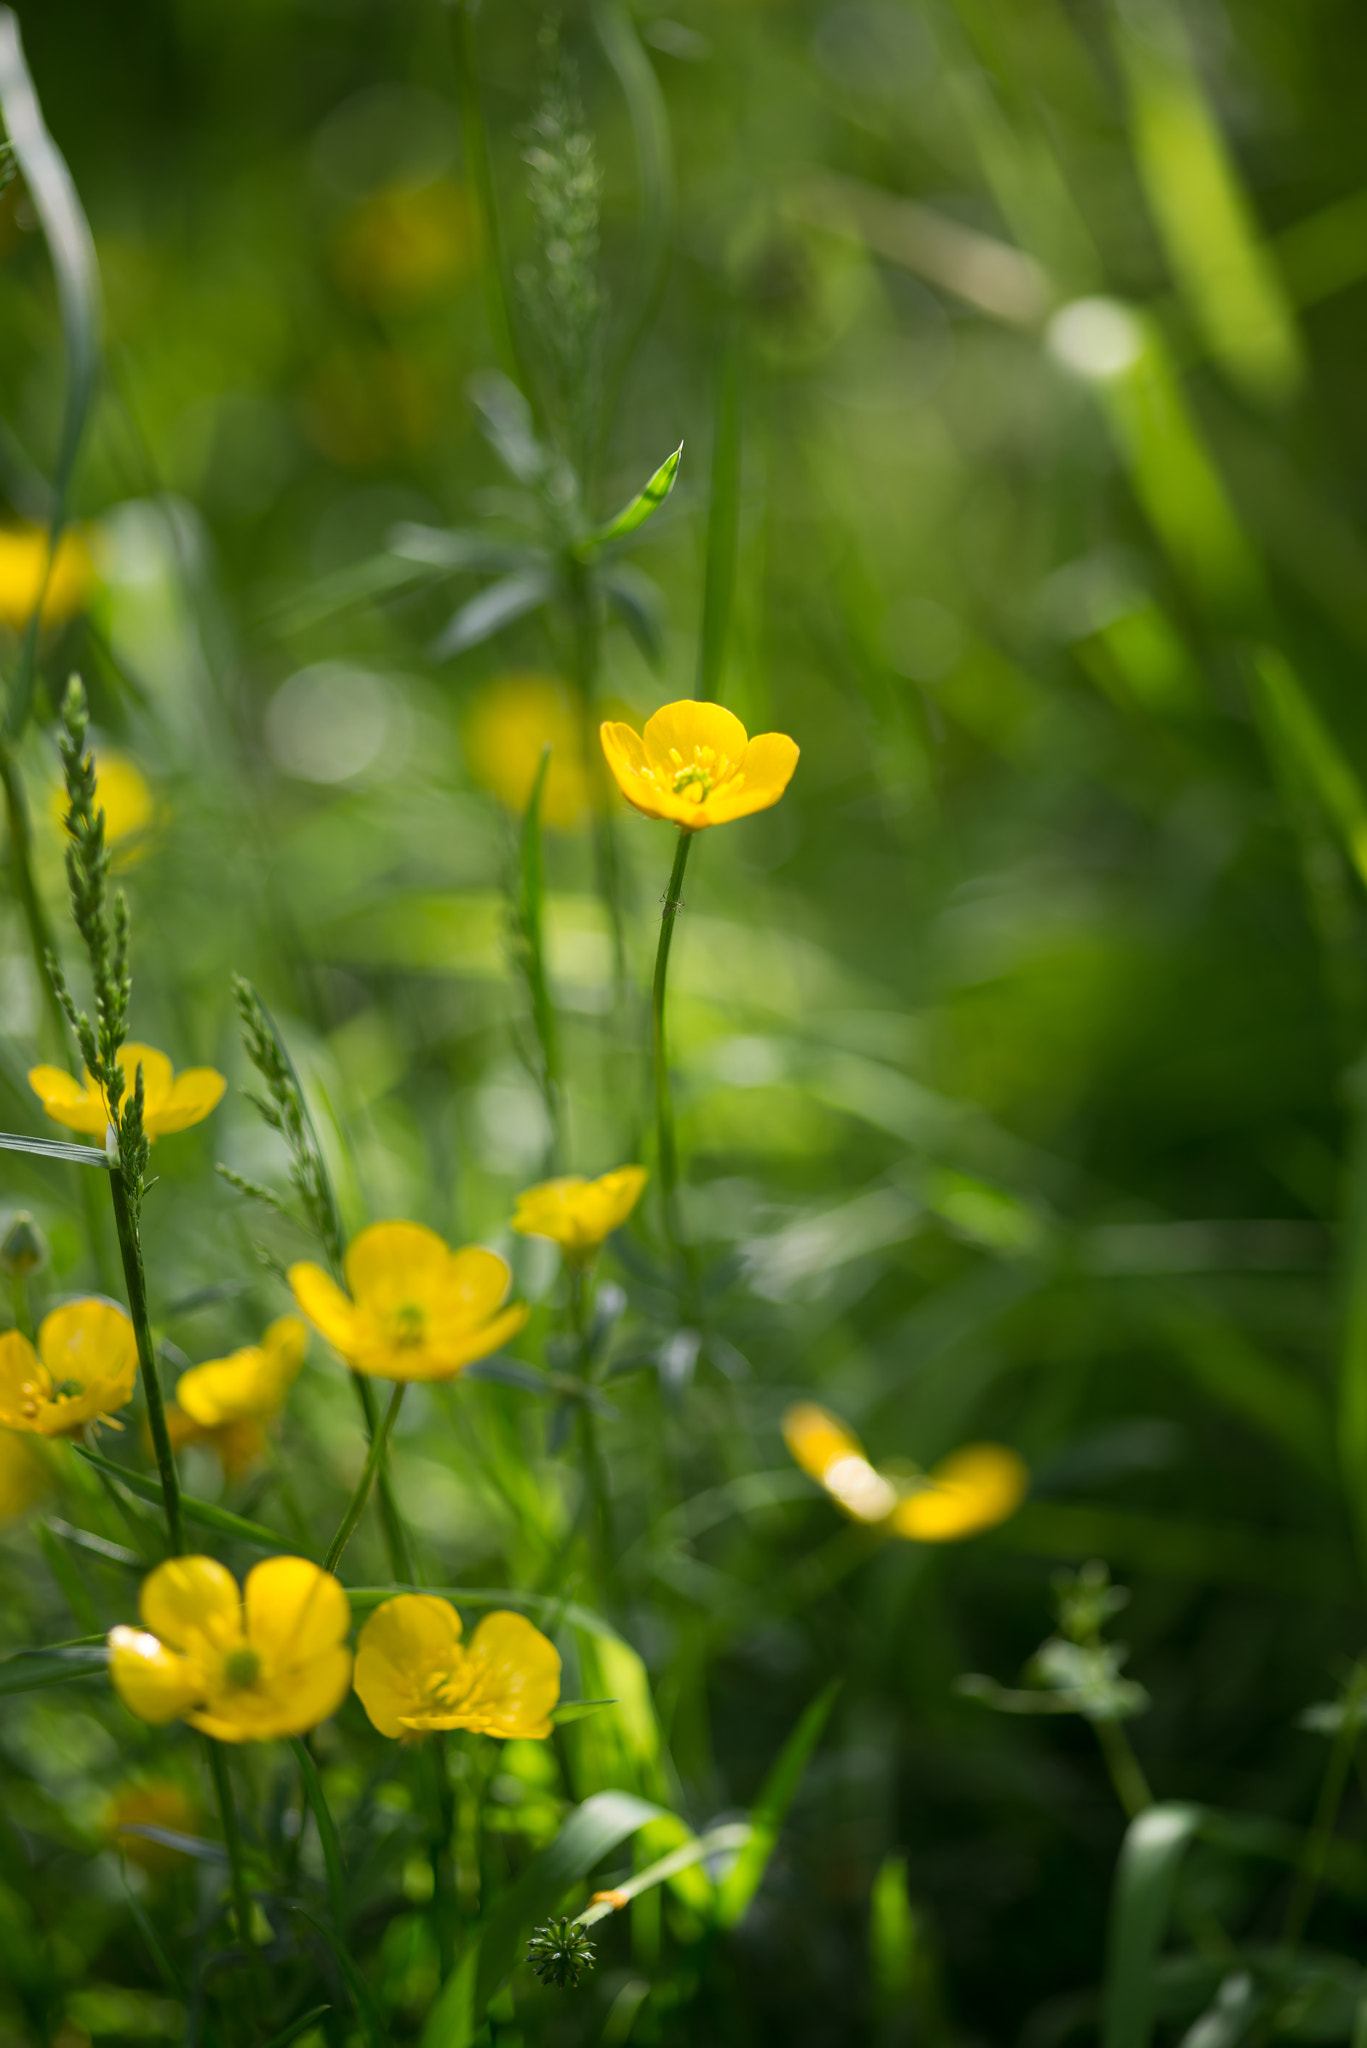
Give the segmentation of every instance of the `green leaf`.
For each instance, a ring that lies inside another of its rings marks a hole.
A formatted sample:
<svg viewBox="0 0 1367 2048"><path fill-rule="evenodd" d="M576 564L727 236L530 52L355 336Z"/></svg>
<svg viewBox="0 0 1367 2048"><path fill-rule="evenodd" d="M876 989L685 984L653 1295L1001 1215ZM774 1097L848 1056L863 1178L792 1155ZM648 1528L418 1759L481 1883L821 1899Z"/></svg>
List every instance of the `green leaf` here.
<svg viewBox="0 0 1367 2048"><path fill-rule="evenodd" d="M717 1919L723 1927L734 1927L743 1918L761 1883L782 1826L800 1784L810 1758L823 1731L843 1680L833 1679L802 1714L766 1778L750 1816L753 1832L731 1872L718 1888Z"/></svg>
<svg viewBox="0 0 1367 2048"><path fill-rule="evenodd" d="M1154 1976L1171 1914L1182 1859L1203 1818L1202 1808L1192 1804L1165 1803L1148 1808L1131 1823L1122 1846L1111 1901L1107 1967L1103 1993L1102 2048L1149 2048L1155 2022Z"/></svg>
<svg viewBox="0 0 1367 2048"><path fill-rule="evenodd" d="M610 607L626 627L650 667L658 670L664 651L663 628L664 605L659 589L650 578L627 562L616 562L602 567L595 572L600 587Z"/></svg>
<svg viewBox="0 0 1367 2048"><path fill-rule="evenodd" d="M1256 653L1254 664L1267 736L1274 759L1281 757L1311 792L1337 832L1346 853L1362 881L1367 885L1367 797L1358 774L1285 656L1276 648L1264 646Z"/></svg>
<svg viewBox="0 0 1367 2048"><path fill-rule="evenodd" d="M42 1653L9 1660L0 1671L0 1698L71 1682L103 1673L107 1665L107 1651L103 1649Z"/></svg>
<svg viewBox="0 0 1367 2048"><path fill-rule="evenodd" d="M496 573L531 566L544 558L543 552L528 543L501 540L478 529L435 528L411 523L400 523L389 536L389 552L403 561L439 570Z"/></svg>
<svg viewBox="0 0 1367 2048"><path fill-rule="evenodd" d="M109 1170L110 1162L105 1152L88 1146L18 1134L0 1133L0 1151L20 1152Z"/></svg>
<svg viewBox="0 0 1367 2048"><path fill-rule="evenodd" d="M577 1918L579 1925L591 1927L645 1892L690 1870L710 1856L743 1850L751 1838L752 1832L749 1822L725 1823L702 1837L692 1838L634 1875L615 1890L615 1897L589 1906Z"/></svg>
<svg viewBox="0 0 1367 2048"><path fill-rule="evenodd" d="M670 495L680 466L683 444L681 443L652 476L644 488L609 521L589 537L579 550L582 555L590 554L610 542L621 539L639 529L658 509Z"/></svg>
<svg viewBox="0 0 1367 2048"><path fill-rule="evenodd" d="M276 1553L298 1554L298 1548L276 1532L207 1502L182 1494L181 1507L185 1518L224 1535ZM121 1484L140 1499L157 1506L163 1504L160 1484L79 1445L73 1444L72 1449L90 1465Z"/></svg>
<svg viewBox="0 0 1367 2048"><path fill-rule="evenodd" d="M330 2005L323 2004L309 2010L272 2037L263 2048L287 2048L303 2034L308 2031L332 2009Z"/></svg>
<svg viewBox="0 0 1367 2048"><path fill-rule="evenodd" d="M296 1903L291 1908L314 1929L326 1943L336 1959L351 1993L369 2048L388 2048L388 2037L375 1996L351 1957L344 1942L304 1907Z"/></svg>
<svg viewBox="0 0 1367 2048"><path fill-rule="evenodd" d="M428 649L429 658L438 661L451 659L483 643L512 623L546 603L552 593L553 579L546 567L534 567L509 574L461 607Z"/></svg>
<svg viewBox="0 0 1367 2048"><path fill-rule="evenodd" d="M551 1719L557 1725L562 1725L582 1719L604 1707L619 1704L614 1700L610 1699L590 1700L562 1701L552 1710Z"/></svg>

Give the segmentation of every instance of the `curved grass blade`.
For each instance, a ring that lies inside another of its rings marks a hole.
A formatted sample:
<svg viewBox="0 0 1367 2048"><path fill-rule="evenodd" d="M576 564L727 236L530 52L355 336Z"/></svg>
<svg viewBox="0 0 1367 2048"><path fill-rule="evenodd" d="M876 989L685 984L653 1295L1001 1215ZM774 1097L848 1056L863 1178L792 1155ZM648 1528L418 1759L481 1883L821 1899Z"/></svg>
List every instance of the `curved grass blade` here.
<svg viewBox="0 0 1367 2048"><path fill-rule="evenodd" d="M264 2048L287 2048L302 2035L309 2031L326 2015L333 2009L330 2005L322 2004L303 2014L264 2044Z"/></svg>
<svg viewBox="0 0 1367 2048"><path fill-rule="evenodd" d="M761 1883L783 1823L795 1797L810 1758L823 1731L843 1680L833 1679L802 1714L766 1778L750 1815L752 1832L733 1869L718 1888L717 1919L723 1927L733 1927L743 1918Z"/></svg>
<svg viewBox="0 0 1367 2048"><path fill-rule="evenodd" d="M636 531L649 520L670 495L678 474L683 448L681 444L655 472L642 490L611 519L591 535L578 551L583 556Z"/></svg>
<svg viewBox="0 0 1367 2048"><path fill-rule="evenodd" d="M563 1140L562 1119L562 1079L557 1019L546 970L544 935L545 884L542 827L542 799L553 750L548 744L543 750L526 808L520 838L519 886L514 911L516 961L525 982L540 1059L539 1083L551 1133L549 1171L556 1172Z"/></svg>
<svg viewBox="0 0 1367 2048"><path fill-rule="evenodd" d="M655 313L664 288L673 226L675 183L672 142L664 97L625 0L594 0L593 19L600 44L621 86L633 133L639 181L640 208L636 266L636 301L615 368L617 389Z"/></svg>
<svg viewBox="0 0 1367 2048"><path fill-rule="evenodd" d="M614 1890L612 1896L589 1906L577 1919L577 1924L589 1927L618 1910L643 1893L695 1866L709 1857L745 1849L752 1837L751 1825L745 1821L721 1825L704 1836L693 1839L656 1861Z"/></svg>
<svg viewBox="0 0 1367 2048"><path fill-rule="evenodd" d="M184 1518L216 1532L276 1553L292 1554L296 1548L277 1532L206 1502L182 1495L181 1505ZM138 1498L159 1506L163 1495L159 1484L93 1452L83 1446L72 1444L76 1454L106 1476L118 1481Z"/></svg>
<svg viewBox="0 0 1367 2048"><path fill-rule="evenodd" d="M102 1673L107 1666L107 1650L93 1647L45 1654L38 1652L31 1656L17 1657L0 1672L0 1698L67 1683Z"/></svg>
<svg viewBox="0 0 1367 2048"><path fill-rule="evenodd" d="M22 1134L0 1133L0 1150L26 1153L31 1155L110 1170L110 1159L103 1150L67 1142L31 1137Z"/></svg>
<svg viewBox="0 0 1367 2048"><path fill-rule="evenodd" d="M539 567L516 572L500 580L460 608L427 650L432 660L448 660L481 644L512 623L546 603L552 592L552 577L548 569Z"/></svg>
<svg viewBox="0 0 1367 2048"><path fill-rule="evenodd" d="M66 372L62 423L49 524L49 568L67 517L67 495L91 404L99 365L102 325L97 264L92 236L68 167L48 131L24 55L18 20L10 8L0 8L0 114L43 230L53 266L59 300ZM21 737L31 711L45 580L24 637L5 723L8 736Z"/></svg>
<svg viewBox="0 0 1367 2048"><path fill-rule="evenodd" d="M1149 1808L1131 1823L1122 1846L1112 1895L1106 1976L1103 1991L1102 2048L1149 2048L1156 2017L1155 1991L1156 1967L1171 1914L1182 1859L1203 1820L1202 1808L1193 1804L1163 1803Z"/></svg>

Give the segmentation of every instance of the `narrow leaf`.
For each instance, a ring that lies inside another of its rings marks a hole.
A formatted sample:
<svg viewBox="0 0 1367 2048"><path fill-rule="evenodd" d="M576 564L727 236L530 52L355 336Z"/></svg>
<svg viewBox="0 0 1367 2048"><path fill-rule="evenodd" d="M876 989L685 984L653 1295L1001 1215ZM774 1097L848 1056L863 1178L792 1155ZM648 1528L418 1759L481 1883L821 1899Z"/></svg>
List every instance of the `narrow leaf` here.
<svg viewBox="0 0 1367 2048"><path fill-rule="evenodd" d="M824 1729L842 1682L834 1678L803 1713L767 1776L750 1816L753 1832L730 1874L718 1889L717 1918L723 1927L733 1927L742 1919L761 1884L781 1828L804 1775L809 1760Z"/></svg>
<svg viewBox="0 0 1367 2048"><path fill-rule="evenodd" d="M289 1553L295 1548L276 1532L209 1503L182 1494L181 1505L184 1517L216 1532L273 1552ZM75 1453L108 1477L116 1480L137 1497L155 1505L161 1505L162 1495L159 1483L134 1472L80 1445L72 1444Z"/></svg>
<svg viewBox="0 0 1367 2048"><path fill-rule="evenodd" d="M543 605L551 595L552 579L548 568L536 567L509 575L482 592L458 610L428 650L430 658L438 660L450 659L477 646L519 618Z"/></svg>
<svg viewBox="0 0 1367 2048"><path fill-rule="evenodd" d="M563 1725L586 1717L605 1707L618 1704L615 1700L607 1699L593 1700L562 1701L552 1710L551 1719L557 1725Z"/></svg>
<svg viewBox="0 0 1367 2048"><path fill-rule="evenodd" d="M1166 1803L1147 1808L1130 1825L1121 1851L1111 1901L1107 1969L1103 1992L1102 2048L1149 2048L1156 2017L1156 1968L1170 1918L1182 1859L1202 1820L1202 1810L1195 1805Z"/></svg>
<svg viewBox="0 0 1367 2048"><path fill-rule="evenodd" d="M18 1134L0 1133L0 1151L20 1152L109 1170L109 1160L105 1152L88 1146Z"/></svg>
<svg viewBox="0 0 1367 2048"><path fill-rule="evenodd" d="M650 667L658 670L664 651L664 603L659 589L649 577L626 562L619 562L598 570L597 579L611 609L626 627Z"/></svg>
<svg viewBox="0 0 1367 2048"><path fill-rule="evenodd" d="M592 1926L646 1891L683 1873L711 1856L743 1850L751 1839L752 1831L748 1822L726 1823L702 1837L692 1839L650 1865L615 1889L613 1897L591 1905L578 1916L578 1925Z"/></svg>
<svg viewBox="0 0 1367 2048"><path fill-rule="evenodd" d="M536 437L531 410L522 394L510 380L497 371L485 371L470 381L469 393L487 440L516 480L530 486L536 485L544 475L548 459Z"/></svg>
<svg viewBox="0 0 1367 2048"><path fill-rule="evenodd" d="M346 1894L340 1844L315 1761L303 1740L291 1737L290 1744L298 1763L305 1794L317 1827L326 1870L332 1914L339 1937L344 1934L346 1923Z"/></svg>
<svg viewBox="0 0 1367 2048"><path fill-rule="evenodd" d="M309 2010L276 2034L265 2044L265 2048L287 2048L332 2010L331 2006L324 2004Z"/></svg>
<svg viewBox="0 0 1367 2048"><path fill-rule="evenodd" d="M395 527L387 539L391 555L435 569L500 572L533 565L540 557L540 551L530 545L500 540L478 529L445 529L404 522Z"/></svg>
<svg viewBox="0 0 1367 2048"><path fill-rule="evenodd" d="M588 555L610 542L621 539L634 532L650 519L668 497L675 483L681 460L682 442L657 470L640 493L631 499L615 516L596 531L581 545L580 554Z"/></svg>
<svg viewBox="0 0 1367 2048"><path fill-rule="evenodd" d="M36 1655L31 1658L14 1659L0 1671L0 1698L71 1682L102 1673L107 1666L107 1650L93 1649L85 1652L55 1653L47 1657Z"/></svg>
<svg viewBox="0 0 1367 2048"><path fill-rule="evenodd" d="M1266 733L1274 756L1281 755L1303 783L1307 784L1340 838L1343 848L1363 882L1367 884L1367 796L1355 769L1284 655L1273 647L1263 647L1255 656L1255 670L1260 690Z"/></svg>

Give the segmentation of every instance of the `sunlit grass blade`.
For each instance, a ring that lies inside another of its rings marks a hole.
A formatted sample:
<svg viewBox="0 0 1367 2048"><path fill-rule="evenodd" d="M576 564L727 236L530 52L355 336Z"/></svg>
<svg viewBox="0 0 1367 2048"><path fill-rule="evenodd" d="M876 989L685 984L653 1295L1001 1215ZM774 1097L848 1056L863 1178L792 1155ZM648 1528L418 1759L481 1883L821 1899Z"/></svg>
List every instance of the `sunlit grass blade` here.
<svg viewBox="0 0 1367 2048"><path fill-rule="evenodd" d="M1181 1862L1202 1821L1201 1807L1167 1802L1150 1808L1130 1824L1121 1853L1111 1900L1107 1969L1103 1994L1102 2048L1149 2048L1157 2015L1155 1972L1170 1919Z"/></svg>
<svg viewBox="0 0 1367 2048"><path fill-rule="evenodd" d="M217 1506L182 1494L180 1498L181 1510L185 1519L215 1532L272 1552L291 1553L297 1548L273 1530ZM72 1445L75 1453L106 1476L116 1481L142 1500L154 1505L161 1505L162 1493L159 1484L80 1445Z"/></svg>
<svg viewBox="0 0 1367 2048"><path fill-rule="evenodd" d="M96 1167L109 1171L111 1162L106 1152L91 1147L67 1142L30 1137L22 1134L0 1133L0 1150L25 1153L42 1158L49 1158L86 1166Z"/></svg>
<svg viewBox="0 0 1367 2048"><path fill-rule="evenodd" d="M649 520L670 495L678 474L683 448L682 442L657 470L644 487L615 516L594 532L578 551L583 557L611 542L622 539L635 532Z"/></svg>
<svg viewBox="0 0 1367 2048"><path fill-rule="evenodd" d="M748 1821L725 1824L667 1854L615 1888L613 1897L590 1906L578 1916L578 1923L586 1927L594 1925L649 1890L678 1876L710 1857L743 1851L753 1835Z"/></svg>
<svg viewBox="0 0 1367 2048"><path fill-rule="evenodd" d="M285 2048L313 2029L332 2009L331 2005L323 2004L310 2009L273 2036L264 2044L264 2048Z"/></svg>
<svg viewBox="0 0 1367 2048"><path fill-rule="evenodd" d="M808 1706L787 1739L764 1782L750 1815L753 1832L732 1870L718 1888L716 1913L720 1926L734 1927L744 1916L762 1882L782 1826L798 1790L812 1754L822 1734L844 1680L834 1678Z"/></svg>
<svg viewBox="0 0 1367 2048"><path fill-rule="evenodd" d="M49 530L49 568L66 521L69 488L91 406L100 362L102 317L97 264L92 236L68 167L48 131L24 55L18 20L10 8L0 9L0 112L47 242L57 286L65 355L65 384L60 441L54 470ZM5 730L12 739L22 735L31 710L45 585L28 623L6 713Z"/></svg>

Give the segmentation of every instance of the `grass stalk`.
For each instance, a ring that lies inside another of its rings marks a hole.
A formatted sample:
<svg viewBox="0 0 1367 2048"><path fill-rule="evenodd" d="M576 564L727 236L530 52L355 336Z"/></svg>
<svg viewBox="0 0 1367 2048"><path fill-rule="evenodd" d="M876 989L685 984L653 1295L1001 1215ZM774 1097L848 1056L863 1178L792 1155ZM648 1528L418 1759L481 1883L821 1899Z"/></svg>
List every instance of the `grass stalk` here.
<svg viewBox="0 0 1367 2048"><path fill-rule="evenodd" d="M700 699L717 701L722 695L734 597L739 520L742 431L741 391L743 335L736 315L730 315L723 329L716 389L697 692Z"/></svg>
<svg viewBox="0 0 1367 2048"><path fill-rule="evenodd" d="M1342 1723L1336 1733L1328 1757L1313 1820L1287 1904L1280 1945L1287 1954L1292 1954L1299 1946L1310 1917L1322 1877L1361 1732L1358 1711L1364 1688L1363 1676L1347 1691Z"/></svg>
<svg viewBox="0 0 1367 2048"><path fill-rule="evenodd" d="M262 2002L260 1962L253 1937L251 1898L246 1876L242 1845L230 1775L223 1745L211 1737L205 1737L206 1746L229 1864L231 1889L239 1939L246 1955L253 2004L259 2008Z"/></svg>
<svg viewBox="0 0 1367 2048"><path fill-rule="evenodd" d="M595 1553L602 1595L610 1606L617 1605L616 1544L610 1493L597 1430L597 1419L587 1397L578 1401L577 1431L592 1529L592 1547ZM577 1345L576 1372L587 1387L589 1372L589 1324L593 1295L586 1267L573 1261L568 1266L570 1324Z"/></svg>
<svg viewBox="0 0 1367 2048"><path fill-rule="evenodd" d="M1153 1794L1124 1727L1120 1721L1099 1719L1093 1723L1100 1749L1117 1796L1129 1820L1133 1820L1154 1803Z"/></svg>
<svg viewBox="0 0 1367 2048"><path fill-rule="evenodd" d="M453 50L466 170L477 205L484 258L482 269L486 313L494 346L506 372L525 394L531 391L511 314L506 262L479 84L475 21L477 12L476 0L450 0Z"/></svg>
<svg viewBox="0 0 1367 2048"><path fill-rule="evenodd" d="M396 1381L389 1406L379 1427L372 1435L366 1463L346 1511L324 1559L324 1569L331 1572L335 1569L362 1515L384 1456L389 1437L406 1391L406 1381Z"/></svg>
<svg viewBox="0 0 1367 2048"><path fill-rule="evenodd" d="M336 1934L344 1939L346 1920L345 1886L339 1839L317 1766L304 1738L292 1737L289 1742L299 1768L304 1795L316 1823L326 1872L331 1912Z"/></svg>
<svg viewBox="0 0 1367 2048"><path fill-rule="evenodd" d="M652 1039L657 1147L663 1221L668 1242L680 1256L691 1275L691 1260L686 1245L678 1203L678 1153L669 1073L666 1016L667 977L674 927L682 902L682 889L693 833L680 828L664 903L652 985Z"/></svg>
<svg viewBox="0 0 1367 2048"><path fill-rule="evenodd" d="M394 1497L391 1477L382 1447L376 1474L376 1487L387 1547L395 1580L403 1584L416 1584L414 1563L406 1529ZM373 1388L367 1376L353 1372L349 1374L356 1392L368 1445L373 1447L379 1426L379 1416Z"/></svg>
<svg viewBox="0 0 1367 2048"><path fill-rule="evenodd" d="M150 1324L142 1253L122 1165L114 1163L109 1175L117 1234L155 1457L158 1467L171 1555L182 1555L185 1549L179 1480L166 1417L165 1406Z"/></svg>
<svg viewBox="0 0 1367 2048"><path fill-rule="evenodd" d="M517 921L521 960L540 1057L538 1077L550 1130L548 1170L553 1173L560 1169L565 1144L563 1075L556 1018L545 965L544 920L545 890L542 823L542 799L552 751L549 744L544 750L523 820L520 842L520 864Z"/></svg>

